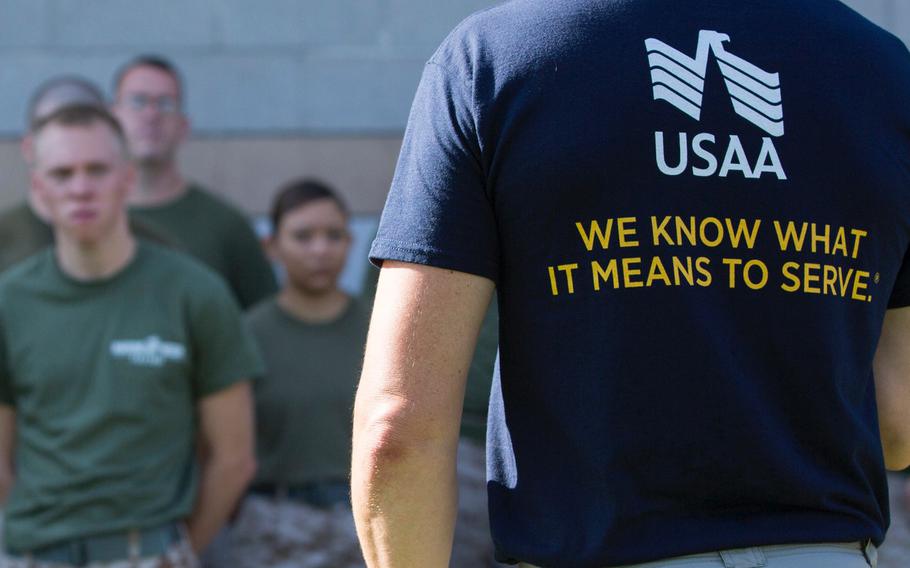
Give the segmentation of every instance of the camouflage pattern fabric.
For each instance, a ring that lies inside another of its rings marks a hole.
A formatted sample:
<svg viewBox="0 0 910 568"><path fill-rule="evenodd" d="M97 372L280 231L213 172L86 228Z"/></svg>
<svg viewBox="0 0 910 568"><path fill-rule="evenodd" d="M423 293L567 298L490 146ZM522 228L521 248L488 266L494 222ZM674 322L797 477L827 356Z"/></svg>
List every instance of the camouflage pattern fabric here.
<svg viewBox="0 0 910 568"><path fill-rule="evenodd" d="M86 568L199 568L199 563L187 540L184 539L174 545L162 555L154 558L138 558L112 562L88 564ZM72 564L36 561L26 558L11 557L4 555L0 559L0 568L76 568Z"/></svg>
<svg viewBox="0 0 910 568"><path fill-rule="evenodd" d="M325 511L300 502L251 495L246 498L232 532L229 556L231 560L230 568L363 568L365 564L358 543L351 511L342 505ZM485 453L482 446L464 439L459 444L458 462L459 508L451 568L489 568L501 566L494 562L488 522L485 475Z"/></svg>

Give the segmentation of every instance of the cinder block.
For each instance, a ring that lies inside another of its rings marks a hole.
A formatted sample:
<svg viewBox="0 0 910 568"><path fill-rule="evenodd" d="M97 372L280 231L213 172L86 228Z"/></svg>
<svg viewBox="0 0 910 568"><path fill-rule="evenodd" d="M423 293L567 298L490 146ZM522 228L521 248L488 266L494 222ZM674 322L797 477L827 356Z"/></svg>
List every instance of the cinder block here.
<svg viewBox="0 0 910 568"><path fill-rule="evenodd" d="M306 128L318 131L400 131L404 129L410 107L425 61L421 59L338 60L324 59L307 62L302 71L301 103L299 107L299 121Z"/></svg>
<svg viewBox="0 0 910 568"><path fill-rule="evenodd" d="M885 26L887 22L885 22L888 9L894 0L840 0L854 10L861 14L865 17L881 26ZM906 0L896 0L903 3Z"/></svg>
<svg viewBox="0 0 910 568"><path fill-rule="evenodd" d="M384 2L377 0L269 0L265 2L252 2L248 0L221 0L218 11L225 44L235 46L257 46L356 45L377 43L378 39L378 24L385 9Z"/></svg>
<svg viewBox="0 0 910 568"><path fill-rule="evenodd" d="M299 66L294 58L277 55L263 55L259 56L222 54L214 56L188 56L178 60L187 82L187 111L196 132L264 131L296 129L300 126L295 123L297 108L300 104L299 87Z"/></svg>
<svg viewBox="0 0 910 568"><path fill-rule="evenodd" d="M52 4L52 34L49 40L53 45L69 47L141 47L145 49L165 49L173 47L187 47L212 46L216 41L217 23L213 14L212 1L156 0L152 3L118 0L55 0Z"/></svg>
<svg viewBox="0 0 910 568"><path fill-rule="evenodd" d="M62 55L47 51L31 52L22 52L11 50L0 51L0 85L4 85L0 92L0 135L9 136L18 136L25 127L27 102L34 90L47 79L62 74L77 74L97 83L102 90L107 91L113 70L120 60L114 56L101 55L83 56L76 54Z"/></svg>
<svg viewBox="0 0 910 568"><path fill-rule="evenodd" d="M0 47L36 47L42 45L47 41L49 16L48 7L48 0L0 0Z"/></svg>
<svg viewBox="0 0 910 568"><path fill-rule="evenodd" d="M389 0L386 10L387 20L383 31L393 45L425 44L431 47L430 52L438 45L459 22L474 12L501 3L493 0L464 0L457 2L432 2L424 0Z"/></svg>
<svg viewBox="0 0 910 568"><path fill-rule="evenodd" d="M893 4L893 13L891 26L887 28L904 42L904 44L910 46L910 3L905 0L892 0Z"/></svg>

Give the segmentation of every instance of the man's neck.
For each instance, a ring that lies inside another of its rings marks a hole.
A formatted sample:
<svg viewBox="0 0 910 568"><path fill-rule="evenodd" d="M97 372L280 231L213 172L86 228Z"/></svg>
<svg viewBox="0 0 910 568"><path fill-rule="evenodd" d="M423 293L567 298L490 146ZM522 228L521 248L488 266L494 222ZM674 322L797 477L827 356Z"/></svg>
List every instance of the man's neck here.
<svg viewBox="0 0 910 568"><path fill-rule="evenodd" d="M114 275L127 266L134 256L137 246L135 239L129 231L125 217L110 234L97 243L91 244L80 243L62 234L57 233L55 252L59 265L64 273L73 279L83 281L101 280Z"/></svg>
<svg viewBox="0 0 910 568"><path fill-rule="evenodd" d="M152 206L161 205L175 200L186 192L186 184L174 161L164 164L147 164L137 163L137 173L135 191L132 192L130 203L137 206Z"/></svg>
<svg viewBox="0 0 910 568"><path fill-rule="evenodd" d="M295 288L290 284L279 293L278 304L284 309L297 318L311 323L327 322L338 318L347 307L351 299L343 290L335 289L322 293L311 293Z"/></svg>

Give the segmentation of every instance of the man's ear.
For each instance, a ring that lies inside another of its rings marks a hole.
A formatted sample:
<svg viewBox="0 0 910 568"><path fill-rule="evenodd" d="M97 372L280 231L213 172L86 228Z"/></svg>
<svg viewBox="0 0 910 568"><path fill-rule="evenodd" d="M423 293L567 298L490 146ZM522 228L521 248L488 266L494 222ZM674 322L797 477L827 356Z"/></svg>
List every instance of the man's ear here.
<svg viewBox="0 0 910 568"><path fill-rule="evenodd" d="M42 179L36 169L32 168L30 171L30 189L28 199L30 205L34 213L41 219L46 222L50 223L50 214L46 199L46 189Z"/></svg>
<svg viewBox="0 0 910 568"><path fill-rule="evenodd" d="M29 133L23 137L20 143L20 151L23 158L27 165L31 167L34 161L34 143L33 136Z"/></svg>
<svg viewBox="0 0 910 568"><path fill-rule="evenodd" d="M280 262L277 249L277 236L273 233L260 239L260 244L266 256L274 263Z"/></svg>
<svg viewBox="0 0 910 568"><path fill-rule="evenodd" d="M129 160L127 167L125 178L125 182L127 186L126 197L128 203L130 201L135 192L136 181L138 173L133 162Z"/></svg>

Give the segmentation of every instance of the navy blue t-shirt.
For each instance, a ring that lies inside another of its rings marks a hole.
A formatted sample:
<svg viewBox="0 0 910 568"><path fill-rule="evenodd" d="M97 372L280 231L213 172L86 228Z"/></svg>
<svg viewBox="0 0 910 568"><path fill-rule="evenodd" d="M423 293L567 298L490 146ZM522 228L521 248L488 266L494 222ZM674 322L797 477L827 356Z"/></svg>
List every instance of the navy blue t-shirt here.
<svg viewBox="0 0 910 568"><path fill-rule="evenodd" d="M427 65L416 96L393 185L371 256L473 273L496 281L500 310L500 354L491 405L488 446L489 498L497 558L563 568L613 566L721 549L801 542L882 540L888 523L887 492L876 414L872 361L886 309L910 305L910 273L906 261L910 233L910 58L903 44L835 0L518 0L475 14L449 36Z"/></svg>

